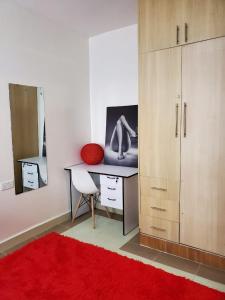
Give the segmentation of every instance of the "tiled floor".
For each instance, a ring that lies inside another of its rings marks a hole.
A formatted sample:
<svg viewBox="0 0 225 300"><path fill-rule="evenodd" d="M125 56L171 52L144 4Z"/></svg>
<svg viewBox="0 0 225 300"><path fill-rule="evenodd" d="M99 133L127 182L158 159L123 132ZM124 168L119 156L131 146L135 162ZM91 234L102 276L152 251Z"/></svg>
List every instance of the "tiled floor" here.
<svg viewBox="0 0 225 300"><path fill-rule="evenodd" d="M126 251L153 261L174 268L187 272L194 275L200 276L203 278L214 281L223 285L224 285L223 290L225 290L225 271L220 270L209 267L189 260L180 258L175 256L152 249L145 247L139 245L138 240L138 234L119 249Z"/></svg>
<svg viewBox="0 0 225 300"><path fill-rule="evenodd" d="M215 269L187 260L170 255L156 250L141 246L138 243L138 231L135 230L125 237L122 234L122 227L121 216L114 215L112 220L105 217L105 212L97 210L98 215L96 219L97 226L95 230L92 229L90 215L89 213L78 218L75 224L71 224L71 222L66 222L54 227L35 237L3 253L0 253L0 258L10 253L23 246L29 242L42 236L50 232L57 232L67 236L73 237L80 240L101 246L105 248L135 259L162 269L168 272L188 278L192 280L208 286L225 292L225 272ZM103 218L98 216L104 216Z"/></svg>

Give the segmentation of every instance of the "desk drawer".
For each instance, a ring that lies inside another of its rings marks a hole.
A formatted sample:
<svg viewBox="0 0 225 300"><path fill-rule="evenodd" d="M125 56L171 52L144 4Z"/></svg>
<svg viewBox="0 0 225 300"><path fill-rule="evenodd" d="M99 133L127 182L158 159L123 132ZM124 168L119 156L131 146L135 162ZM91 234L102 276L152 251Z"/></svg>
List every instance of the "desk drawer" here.
<svg viewBox="0 0 225 300"><path fill-rule="evenodd" d="M34 173L38 173L38 169L36 164L23 163L22 167L23 173L23 174L28 175L33 175Z"/></svg>
<svg viewBox="0 0 225 300"><path fill-rule="evenodd" d="M110 188L115 188L123 190L122 189L122 178L120 177L109 175L100 175L100 182L101 186L106 186Z"/></svg>
<svg viewBox="0 0 225 300"><path fill-rule="evenodd" d="M38 177L34 176L33 177L31 176L27 176L23 177L23 186L31 189L38 189L39 187Z"/></svg>
<svg viewBox="0 0 225 300"><path fill-rule="evenodd" d="M105 193L106 194L111 193L118 194L122 193L122 188L119 184L119 186L101 185L101 193Z"/></svg>
<svg viewBox="0 0 225 300"><path fill-rule="evenodd" d="M120 192L115 190L107 190L103 189L102 191L101 189L101 205L113 208L122 209L123 209L123 196L122 189Z"/></svg>
<svg viewBox="0 0 225 300"><path fill-rule="evenodd" d="M179 240L179 223L177 222L168 221L163 219L152 217L141 215L140 218L140 230L142 233L151 235L164 239L176 242L180 241Z"/></svg>

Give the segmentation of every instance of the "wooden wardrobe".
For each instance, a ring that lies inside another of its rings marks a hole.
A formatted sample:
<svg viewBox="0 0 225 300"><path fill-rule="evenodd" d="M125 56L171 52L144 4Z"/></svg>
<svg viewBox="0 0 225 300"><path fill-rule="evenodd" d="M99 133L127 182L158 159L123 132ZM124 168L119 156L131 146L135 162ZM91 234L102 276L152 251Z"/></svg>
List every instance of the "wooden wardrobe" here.
<svg viewBox="0 0 225 300"><path fill-rule="evenodd" d="M206 263L210 263L225 269L225 88L225 36L225 0L139 0L139 88L140 92L139 101L139 179L141 244Z"/></svg>

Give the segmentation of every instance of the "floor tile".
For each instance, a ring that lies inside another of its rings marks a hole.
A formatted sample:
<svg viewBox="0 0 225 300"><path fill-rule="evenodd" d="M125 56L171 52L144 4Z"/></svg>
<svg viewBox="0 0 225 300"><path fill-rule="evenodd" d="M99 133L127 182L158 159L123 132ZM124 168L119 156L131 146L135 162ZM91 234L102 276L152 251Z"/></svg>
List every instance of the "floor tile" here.
<svg viewBox="0 0 225 300"><path fill-rule="evenodd" d="M158 255L155 260L160 263L163 264L167 265L174 268L188 272L192 274L196 274L198 270L199 266L199 264L195 262L172 255L166 253L160 252L158 252Z"/></svg>
<svg viewBox="0 0 225 300"><path fill-rule="evenodd" d="M195 276L191 279L194 281L198 283L209 287L223 292L225 293L225 284L224 284L210 280L197 275L193 275Z"/></svg>
<svg viewBox="0 0 225 300"><path fill-rule="evenodd" d="M128 252L136 255L141 256L147 259L154 260L155 260L159 252L153 249L148 249L145 247L141 246L134 242L129 242L120 248L120 250Z"/></svg>
<svg viewBox="0 0 225 300"><path fill-rule="evenodd" d="M220 283L225 284L225 271L220 270L208 267L209 266L200 265L199 270L198 269L197 275L207 279L210 280L212 280Z"/></svg>
<svg viewBox="0 0 225 300"><path fill-rule="evenodd" d="M115 220L121 221L122 223L123 219L123 216L115 213L110 213L110 217ZM96 214L104 217L107 217L106 211L100 209L96 209Z"/></svg>
<svg viewBox="0 0 225 300"><path fill-rule="evenodd" d="M100 246L109 250L116 251L122 246L130 240L133 236L137 234L138 229L134 230L126 236L123 235L123 226L122 222L109 218L103 217L99 215L96 215L96 227L94 230L92 227L92 217L74 227L70 228L62 234L66 236L72 237L81 241L89 243Z"/></svg>
<svg viewBox="0 0 225 300"><path fill-rule="evenodd" d="M140 245L139 244L139 233L137 234L131 239L130 240L128 243L132 243Z"/></svg>
<svg viewBox="0 0 225 300"><path fill-rule="evenodd" d="M35 238L34 236L33 238L31 238L11 248L5 251L4 250L4 254L8 255L9 254L10 254L26 245L36 239Z"/></svg>

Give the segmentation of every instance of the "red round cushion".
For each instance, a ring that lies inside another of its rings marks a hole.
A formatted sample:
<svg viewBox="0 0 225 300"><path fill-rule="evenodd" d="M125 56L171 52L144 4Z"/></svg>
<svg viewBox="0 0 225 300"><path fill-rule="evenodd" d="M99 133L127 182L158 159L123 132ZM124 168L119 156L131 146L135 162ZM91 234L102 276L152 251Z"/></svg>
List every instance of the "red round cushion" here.
<svg viewBox="0 0 225 300"><path fill-rule="evenodd" d="M90 165L92 165L99 164L102 160L104 156L104 152L103 148L99 145L94 143L89 143L91 144L86 144L86 145L82 147L81 152L80 152L82 160L86 163Z"/></svg>

